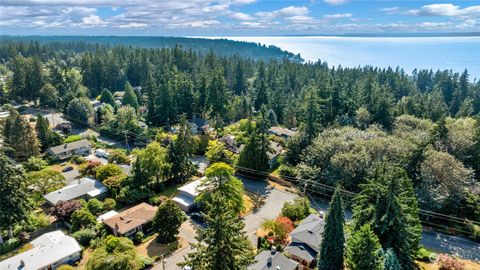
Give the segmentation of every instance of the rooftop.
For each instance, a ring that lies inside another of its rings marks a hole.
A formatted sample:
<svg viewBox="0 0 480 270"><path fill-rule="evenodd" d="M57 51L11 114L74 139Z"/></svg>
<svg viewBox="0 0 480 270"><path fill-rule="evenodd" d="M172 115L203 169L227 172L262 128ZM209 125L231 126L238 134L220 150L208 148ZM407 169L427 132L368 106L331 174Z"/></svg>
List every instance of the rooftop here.
<svg viewBox="0 0 480 270"><path fill-rule="evenodd" d="M83 140L75 141L77 142L68 143L52 147L47 150L51 151L53 154L57 154L62 153L67 151L71 151L79 148L89 146L91 147L91 142L85 139L81 139Z"/></svg>
<svg viewBox="0 0 480 270"><path fill-rule="evenodd" d="M99 181L95 179L86 177L80 179L76 182L70 185L64 187L60 189L44 195L44 198L50 203L54 205L59 201L66 201L78 198L85 195L89 195L90 197L94 197L100 194L104 193L108 191L106 187Z"/></svg>
<svg viewBox="0 0 480 270"><path fill-rule="evenodd" d="M104 220L103 222L108 226L121 234L124 234L129 231L139 226L152 221L157 211L157 207L150 205L146 203L141 203L122 212L114 216Z"/></svg>
<svg viewBox="0 0 480 270"><path fill-rule="evenodd" d="M297 269L298 263L288 258L281 253L276 251L264 250L255 257L256 263L252 265L247 269L252 270L275 270L279 269L284 270L293 270Z"/></svg>
<svg viewBox="0 0 480 270"><path fill-rule="evenodd" d="M36 239L30 242L34 248L0 262L0 269L5 270L37 270L46 268L52 264L62 260L73 254L80 252L81 248L74 238L64 234L61 230L49 232L42 235Z"/></svg>
<svg viewBox="0 0 480 270"><path fill-rule="evenodd" d="M298 132L289 129L278 126L274 126L269 129L269 131L272 133L278 136L282 136L289 137L293 136Z"/></svg>
<svg viewBox="0 0 480 270"><path fill-rule="evenodd" d="M318 253L319 249L322 239L322 234L324 227L324 220L317 215L311 214L300 223L290 234L292 238L292 243L301 243L305 244L316 252Z"/></svg>
<svg viewBox="0 0 480 270"><path fill-rule="evenodd" d="M198 187L201 183L204 178L205 177L198 179L187 184L179 188L178 187L178 191L188 194L195 198L197 195L198 197Z"/></svg>

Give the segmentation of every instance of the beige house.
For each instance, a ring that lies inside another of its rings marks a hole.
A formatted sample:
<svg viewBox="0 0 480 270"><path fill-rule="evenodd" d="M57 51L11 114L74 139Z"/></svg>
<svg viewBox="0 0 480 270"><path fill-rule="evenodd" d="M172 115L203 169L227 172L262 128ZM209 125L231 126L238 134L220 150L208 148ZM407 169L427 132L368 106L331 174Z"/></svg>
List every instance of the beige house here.
<svg viewBox="0 0 480 270"><path fill-rule="evenodd" d="M69 158L74 155L79 155L84 156L90 154L92 149L92 145L89 140L83 139L78 141L61 145L60 145L53 147L47 149L47 153L48 153L52 156L60 160L64 160Z"/></svg>
<svg viewBox="0 0 480 270"><path fill-rule="evenodd" d="M137 232L149 233L151 230L151 224L156 213L157 207L150 205L146 203L141 203L124 211L117 214L112 217L103 220L103 223L110 228L114 235L117 236L133 237Z"/></svg>

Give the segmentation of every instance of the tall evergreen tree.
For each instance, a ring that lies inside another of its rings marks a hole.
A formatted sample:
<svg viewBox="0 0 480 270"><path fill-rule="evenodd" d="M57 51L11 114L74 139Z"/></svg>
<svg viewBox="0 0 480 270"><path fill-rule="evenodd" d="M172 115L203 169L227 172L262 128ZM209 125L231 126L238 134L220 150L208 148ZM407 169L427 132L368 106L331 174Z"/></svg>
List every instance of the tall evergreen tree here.
<svg viewBox="0 0 480 270"><path fill-rule="evenodd" d="M207 207L208 211L205 215L207 226L205 229L198 230L198 234L196 238L198 242L191 245L194 251L188 255L184 264L192 267L197 270L236 270L247 269L249 265L254 264L254 254L249 241L244 232L244 224L236 212L231 209L225 199L219 194L213 194Z"/></svg>
<svg viewBox="0 0 480 270"><path fill-rule="evenodd" d="M346 257L347 264L350 270L362 270L366 269L373 270L382 270L383 266L384 258L382 257L382 253L381 246L379 242L378 238L374 233L369 224L365 224L358 230L353 231L347 242Z"/></svg>
<svg viewBox="0 0 480 270"><path fill-rule="evenodd" d="M261 133L260 129L256 128L250 132L248 140L244 148L240 154L239 153L238 166L264 172L269 170L268 157L267 150L268 152L268 140L266 140L265 135Z"/></svg>
<svg viewBox="0 0 480 270"><path fill-rule="evenodd" d="M384 266L383 270L400 270L402 269L396 255L394 251L391 248L387 250L384 255Z"/></svg>
<svg viewBox="0 0 480 270"><path fill-rule="evenodd" d="M4 229L9 231L9 238L13 237L12 229L14 225L26 220L27 217L32 208L31 207L30 199L31 195L28 190L27 183L23 170L12 162L4 155L0 153L0 191L2 195L0 197L0 228Z"/></svg>
<svg viewBox="0 0 480 270"><path fill-rule="evenodd" d="M181 116L180 122L179 129L177 137L174 141L169 144L168 149L168 157L169 161L172 165L171 170L172 175L175 180L182 182L188 179L192 176L194 170L194 166L190 160L195 151L196 147L195 141L193 139L191 131L190 126L186 120L185 114Z"/></svg>
<svg viewBox="0 0 480 270"><path fill-rule="evenodd" d="M135 93L132 86L131 86L129 82L126 82L124 88L124 95L122 99L122 104L124 105L128 105L135 109L136 110L138 110L138 98Z"/></svg>
<svg viewBox="0 0 480 270"><path fill-rule="evenodd" d="M392 248L395 252L401 264L402 268L406 270L415 269L415 263L413 257L418 248L421 235L421 226L418 214L418 203L413 190L413 186L405 171L401 168L386 164L381 164L376 166L371 179L365 184L361 186L362 190L355 199L353 221L354 219L354 229L357 230L365 224L371 224L372 228L379 239L381 244L384 249Z"/></svg>
<svg viewBox="0 0 480 270"><path fill-rule="evenodd" d="M247 82L245 76L243 67L241 62L239 61L238 61L236 70L234 86L233 89L235 94L237 95L241 95L246 93L247 89Z"/></svg>
<svg viewBox="0 0 480 270"><path fill-rule="evenodd" d="M112 93L107 89L103 89L101 93L100 99L100 103L101 102L111 105L113 107L117 106L116 105L115 100Z"/></svg>
<svg viewBox="0 0 480 270"><path fill-rule="evenodd" d="M4 132L5 141L8 146L13 149L13 153L14 157L24 161L30 157L38 155L40 151L40 143L37 137L37 134L34 128L28 120L20 115L18 113L16 110L12 109L9 116L7 118L5 123Z"/></svg>
<svg viewBox="0 0 480 270"><path fill-rule="evenodd" d="M268 95L267 86L264 80L261 80L256 90L256 98L255 96L254 106L255 110L259 111L263 105L268 104Z"/></svg>
<svg viewBox="0 0 480 270"><path fill-rule="evenodd" d="M207 105L210 110L210 117L214 122L217 127L221 126L223 123L223 121L227 108L228 93L227 84L221 70L215 70L212 80L208 87L207 101Z"/></svg>
<svg viewBox="0 0 480 270"><path fill-rule="evenodd" d="M326 216L326 222L322 236L322 242L319 254L318 265L318 270L337 270L344 269L344 246L345 242L344 227L345 220L344 213L343 201L341 197L340 189L338 186L329 205Z"/></svg>

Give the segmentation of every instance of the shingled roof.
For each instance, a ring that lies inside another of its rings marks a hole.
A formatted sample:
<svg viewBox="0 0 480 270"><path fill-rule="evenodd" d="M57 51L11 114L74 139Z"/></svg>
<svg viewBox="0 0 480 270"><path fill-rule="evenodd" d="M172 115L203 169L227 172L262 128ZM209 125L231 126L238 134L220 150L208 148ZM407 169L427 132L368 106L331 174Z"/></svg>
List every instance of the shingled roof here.
<svg viewBox="0 0 480 270"><path fill-rule="evenodd" d="M109 227L121 234L124 234L133 229L139 226L147 223L153 220L157 210L157 207L150 205L146 203L141 203L124 211L119 213L119 214L104 220L103 222Z"/></svg>

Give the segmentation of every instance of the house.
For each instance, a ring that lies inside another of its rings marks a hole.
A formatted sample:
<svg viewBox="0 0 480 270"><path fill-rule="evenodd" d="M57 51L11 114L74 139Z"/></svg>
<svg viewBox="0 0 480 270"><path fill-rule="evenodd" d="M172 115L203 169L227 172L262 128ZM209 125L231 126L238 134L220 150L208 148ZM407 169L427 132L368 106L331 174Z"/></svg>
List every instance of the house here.
<svg viewBox="0 0 480 270"><path fill-rule="evenodd" d="M97 222L103 222L105 220L115 216L119 214L119 213L113 210L109 211L97 217Z"/></svg>
<svg viewBox="0 0 480 270"><path fill-rule="evenodd" d="M290 258L298 262L304 266L303 269L314 269L316 264L316 259L318 256L322 239L322 234L324 227L324 220L317 215L311 214L300 223L290 234L291 242L284 250Z"/></svg>
<svg viewBox="0 0 480 270"><path fill-rule="evenodd" d="M278 252L274 246L271 250L265 250L261 252L255 257L256 263L248 267L249 270L298 270L298 263L288 258L280 252Z"/></svg>
<svg viewBox="0 0 480 270"><path fill-rule="evenodd" d="M95 179L87 177L83 177L85 178L78 179L78 181L72 184L66 186L60 189L47 194L43 196L49 204L54 205L60 201L66 201L74 199L78 199L82 198L88 200L92 198L101 197L105 196L107 194L108 190L101 182Z"/></svg>
<svg viewBox="0 0 480 270"><path fill-rule="evenodd" d="M278 158L284 151L282 145L277 142L274 141L270 141L269 150L267 153L269 159L268 164L269 162L270 167L275 167L277 164Z"/></svg>
<svg viewBox="0 0 480 270"><path fill-rule="evenodd" d="M187 212L187 213L191 211L195 204L195 200L199 193L198 187L200 185L204 178L200 178L183 186L179 188L178 189L179 194L177 196L172 199L183 211Z"/></svg>
<svg viewBox="0 0 480 270"><path fill-rule="evenodd" d="M292 130L278 126L272 126L268 131L269 134L271 134L275 135L279 137L283 137L283 138L287 139L295 135L296 135L297 131Z"/></svg>
<svg viewBox="0 0 480 270"><path fill-rule="evenodd" d="M92 148L92 144L88 140L84 139L78 141L61 145L60 145L53 147L47 149L47 152L52 156L60 160L64 160L69 158L74 155L78 155L85 156L91 153Z"/></svg>
<svg viewBox="0 0 480 270"><path fill-rule="evenodd" d="M199 117L193 116L192 120L190 121L192 132L192 133L197 134L206 134L209 132L210 128L208 121L204 119Z"/></svg>
<svg viewBox="0 0 480 270"><path fill-rule="evenodd" d="M103 221L104 224L109 227L115 236L133 237L137 232L149 233L151 230L151 224L155 215L157 211L157 207L150 205L146 203L142 203L137 205L104 220Z"/></svg>
<svg viewBox="0 0 480 270"><path fill-rule="evenodd" d="M60 230L46 233L30 242L32 248L15 256L0 262L0 269L5 270L35 270L56 269L59 265L66 264L71 264L81 259L81 255L82 249L75 239L65 234Z"/></svg>
<svg viewBox="0 0 480 270"><path fill-rule="evenodd" d="M218 139L218 141L224 143L227 149L232 152L236 154L240 154L240 150L236 143L235 136L228 134Z"/></svg>

